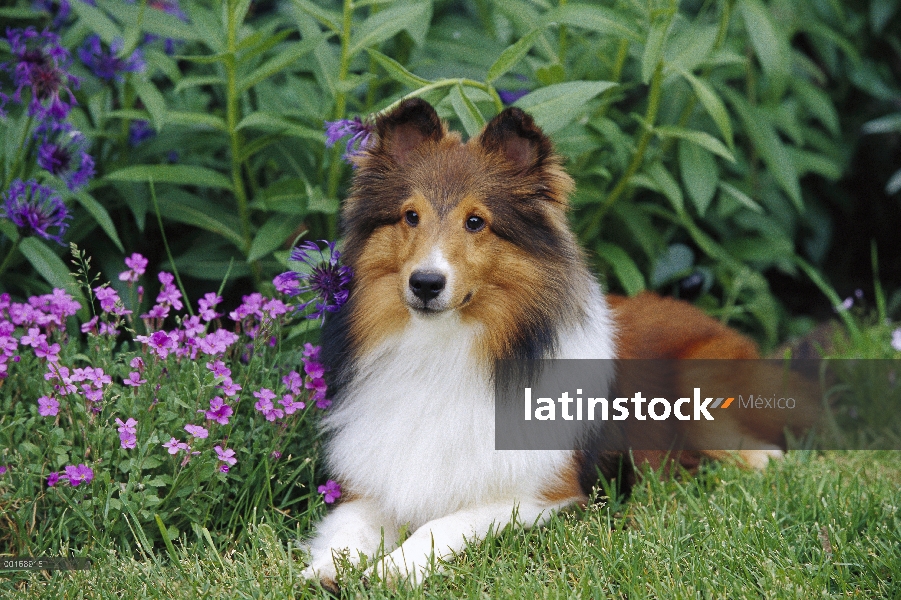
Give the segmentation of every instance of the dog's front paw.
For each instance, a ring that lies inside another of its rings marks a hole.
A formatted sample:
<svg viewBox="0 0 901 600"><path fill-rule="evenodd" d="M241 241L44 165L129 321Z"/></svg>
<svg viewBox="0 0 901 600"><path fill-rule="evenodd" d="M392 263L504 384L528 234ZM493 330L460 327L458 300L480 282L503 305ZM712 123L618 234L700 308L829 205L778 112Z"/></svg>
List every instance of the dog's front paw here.
<svg viewBox="0 0 901 600"><path fill-rule="evenodd" d="M337 581L337 570L333 561L330 559L326 560L312 561L310 565L301 572L300 576L307 580L318 580L321 586L331 592L336 593L340 590Z"/></svg>
<svg viewBox="0 0 901 600"><path fill-rule="evenodd" d="M739 452L740 457L749 468L756 470L764 470L771 461L778 461L784 459L786 453L779 448L775 447L759 450L747 450Z"/></svg>

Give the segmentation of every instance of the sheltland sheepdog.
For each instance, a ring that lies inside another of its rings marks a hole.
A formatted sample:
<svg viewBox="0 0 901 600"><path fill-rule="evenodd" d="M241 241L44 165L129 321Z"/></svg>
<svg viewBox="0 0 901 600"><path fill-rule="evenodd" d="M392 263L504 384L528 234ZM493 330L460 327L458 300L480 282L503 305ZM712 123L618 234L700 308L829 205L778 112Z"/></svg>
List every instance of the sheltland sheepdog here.
<svg viewBox="0 0 901 600"><path fill-rule="evenodd" d="M508 107L467 143L446 128L428 102L410 98L376 121L374 142L354 158L356 169L351 193L343 208L344 260L355 272L347 304L327 321L323 333L323 359L330 367L333 405L323 423L327 433L325 452L328 469L345 491L339 503L318 526L309 546L312 557L304 575L337 589L336 556L357 563L366 555L374 575L418 586L441 559L514 520L526 526L544 523L557 509L586 501L599 472L615 476L609 456L580 450L495 451L494 372L497 358L756 358L755 344L684 303L646 293L632 299L605 297L588 267L567 221L568 197L574 186L547 138L524 111ZM769 457L782 455L775 449L740 453L750 467L763 467ZM399 546L401 529L412 532Z"/></svg>

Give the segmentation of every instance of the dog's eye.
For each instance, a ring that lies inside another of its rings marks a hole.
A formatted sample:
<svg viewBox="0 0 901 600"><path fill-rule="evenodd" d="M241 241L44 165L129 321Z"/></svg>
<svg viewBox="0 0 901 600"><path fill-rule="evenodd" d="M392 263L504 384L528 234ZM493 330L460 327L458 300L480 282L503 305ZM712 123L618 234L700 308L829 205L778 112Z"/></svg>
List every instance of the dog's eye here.
<svg viewBox="0 0 901 600"><path fill-rule="evenodd" d="M412 210L407 210L404 215L404 218L407 224L413 227L419 224L419 217L418 213Z"/></svg>
<svg viewBox="0 0 901 600"><path fill-rule="evenodd" d="M468 217L465 223L465 227L468 231L472 232L476 232L480 231L484 228L485 224L485 220L481 217L473 215Z"/></svg>

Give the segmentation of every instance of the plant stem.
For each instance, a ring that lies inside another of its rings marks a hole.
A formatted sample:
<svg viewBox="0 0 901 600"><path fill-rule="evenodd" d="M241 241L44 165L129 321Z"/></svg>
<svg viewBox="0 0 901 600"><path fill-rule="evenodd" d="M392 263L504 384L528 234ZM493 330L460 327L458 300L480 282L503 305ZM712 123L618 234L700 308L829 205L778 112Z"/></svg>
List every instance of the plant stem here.
<svg viewBox="0 0 901 600"><path fill-rule="evenodd" d="M10 263L12 258L17 251L20 245L22 238L20 235L14 241L9 253L7 255L0 266L0 276L2 276L5 271L8 267Z"/></svg>
<svg viewBox="0 0 901 600"><path fill-rule="evenodd" d="M178 270L168 244L158 204L153 181L149 180L151 197L160 230L161 236L166 254L169 260L179 288L184 298L184 303L190 315L194 316L192 305L184 287Z"/></svg>
<svg viewBox="0 0 901 600"><path fill-rule="evenodd" d="M660 104L662 83L663 63L659 62L651 79L648 105L644 119L645 128L637 145L631 161L617 183L588 222L581 232L583 236L589 231L596 229L605 215L616 201L627 189L632 177L642 165L648 146L654 134L654 124Z"/></svg>
<svg viewBox="0 0 901 600"><path fill-rule="evenodd" d="M337 120L345 118L347 103L347 94L343 85L348 76L351 57L349 51L351 39L351 29L354 6L352 0L343 0L342 25L338 80L338 88L336 92L333 119ZM327 198L336 198L343 168L340 148L336 145L332 151L332 158L328 173ZM330 215L327 221L329 239L336 237L337 229L335 217Z"/></svg>
<svg viewBox="0 0 901 600"><path fill-rule="evenodd" d="M248 199L242 175L241 147L243 142L241 135L237 128L239 117L239 93L237 89L237 63L236 59L237 45L237 30L238 24L236 20L235 1L230 0L228 9L227 36L227 49L224 60L227 78L226 103L226 119L230 142L232 186L238 206L242 237L244 244L243 251L246 257L249 253L252 241L251 223ZM256 261L251 265L255 283L259 284L261 275L259 262Z"/></svg>

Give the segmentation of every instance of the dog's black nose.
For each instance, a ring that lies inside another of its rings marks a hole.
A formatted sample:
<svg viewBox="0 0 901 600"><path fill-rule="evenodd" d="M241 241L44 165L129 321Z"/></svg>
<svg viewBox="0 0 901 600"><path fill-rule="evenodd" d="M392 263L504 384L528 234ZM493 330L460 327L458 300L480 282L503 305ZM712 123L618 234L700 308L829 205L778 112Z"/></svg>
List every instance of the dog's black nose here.
<svg viewBox="0 0 901 600"><path fill-rule="evenodd" d="M443 274L432 271L414 271L411 275L409 281L409 285L414 295L421 299L425 303L437 297L445 287L446 279Z"/></svg>

